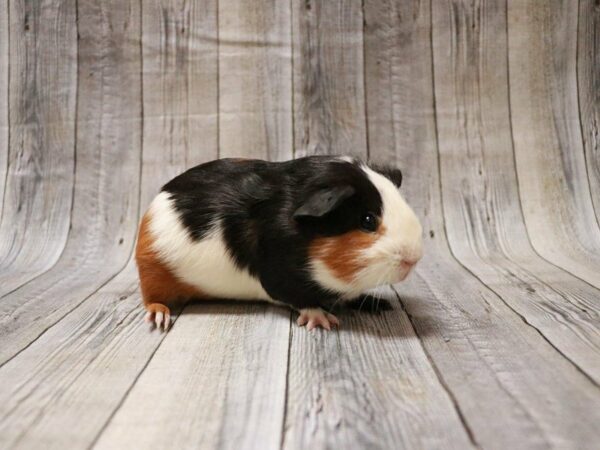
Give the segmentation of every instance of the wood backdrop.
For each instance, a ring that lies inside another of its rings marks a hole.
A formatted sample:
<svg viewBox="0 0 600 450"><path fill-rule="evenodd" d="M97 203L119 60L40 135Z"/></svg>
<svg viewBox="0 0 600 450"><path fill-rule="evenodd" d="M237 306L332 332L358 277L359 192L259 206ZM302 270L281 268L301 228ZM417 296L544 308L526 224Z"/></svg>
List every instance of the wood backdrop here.
<svg viewBox="0 0 600 450"><path fill-rule="evenodd" d="M0 448L345 448L600 448L600 6L596 0L101 0L0 0ZM150 333L144 323L132 253L139 216L163 183L188 167L217 157L242 156L282 160L306 154L350 154L404 168L404 193L423 221L427 254L410 280L386 291L395 309L380 314L344 313L339 331L310 333L295 324L295 313L265 304L210 303L187 306L168 334Z"/></svg>

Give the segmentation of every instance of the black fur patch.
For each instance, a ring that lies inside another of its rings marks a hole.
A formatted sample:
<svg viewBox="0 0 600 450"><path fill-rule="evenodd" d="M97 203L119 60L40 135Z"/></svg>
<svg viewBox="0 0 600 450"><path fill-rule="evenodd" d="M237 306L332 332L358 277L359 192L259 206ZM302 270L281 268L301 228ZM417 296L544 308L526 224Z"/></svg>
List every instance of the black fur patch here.
<svg viewBox="0 0 600 450"><path fill-rule="evenodd" d="M197 166L176 177L163 187L163 191L169 192L185 226L196 241L205 237L218 222L221 226L226 244L236 264L258 278L269 296L297 308L323 306L335 300L338 294L324 289L311 279L307 266L309 245L316 237L338 235L359 228L362 215L369 212L381 217L382 201L380 194L356 162L351 163L330 156L313 156L285 162L267 162L259 160L221 159ZM319 217L308 216L294 217L294 213L324 188L352 193Z"/></svg>
<svg viewBox="0 0 600 450"><path fill-rule="evenodd" d="M403 177L401 170L395 167L381 165L369 164L369 168L370 167L377 172L383 175L389 179L400 189L402 183Z"/></svg>

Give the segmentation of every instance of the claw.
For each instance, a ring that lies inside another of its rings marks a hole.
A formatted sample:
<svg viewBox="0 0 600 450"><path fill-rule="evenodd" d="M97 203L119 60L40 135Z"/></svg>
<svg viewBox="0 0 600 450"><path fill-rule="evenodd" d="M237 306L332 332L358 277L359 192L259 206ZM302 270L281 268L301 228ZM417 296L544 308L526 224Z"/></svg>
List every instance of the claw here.
<svg viewBox="0 0 600 450"><path fill-rule="evenodd" d="M300 326L302 326L306 325L308 321L308 317L304 315L301 314L298 318L297 320L297 324Z"/></svg>
<svg viewBox="0 0 600 450"><path fill-rule="evenodd" d="M162 326L163 322L163 318L164 316L162 312L157 312L155 316L155 322L158 329L160 330Z"/></svg>
<svg viewBox="0 0 600 450"><path fill-rule="evenodd" d="M161 331L166 331L170 328L171 322L171 318L170 311L168 307L162 304L157 303L153 303L146 305L147 312L144 319L146 323L147 322L151 324L151 330L156 327Z"/></svg>
<svg viewBox="0 0 600 450"><path fill-rule="evenodd" d="M339 321L336 316L332 315L334 314L326 313L326 316L330 323L335 326L339 326Z"/></svg>

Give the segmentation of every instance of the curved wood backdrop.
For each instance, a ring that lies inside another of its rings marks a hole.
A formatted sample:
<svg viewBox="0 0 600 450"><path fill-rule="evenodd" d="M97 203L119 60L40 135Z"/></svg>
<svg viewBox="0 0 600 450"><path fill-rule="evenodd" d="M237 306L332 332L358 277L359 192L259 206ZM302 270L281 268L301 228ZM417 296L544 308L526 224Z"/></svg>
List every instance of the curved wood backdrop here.
<svg viewBox="0 0 600 450"><path fill-rule="evenodd" d="M595 0L368 0L289 0L103 0L0 1L0 447L199 448L598 448L600 416L600 7ZM404 168L404 193L425 224L426 256L409 281L385 291L394 309L376 314L345 312L339 332L306 332L288 310L262 304L214 303L187 305L169 334L149 333L144 323L132 253L139 216L163 183L186 168L217 157L242 156L276 160L323 153L354 155Z"/></svg>

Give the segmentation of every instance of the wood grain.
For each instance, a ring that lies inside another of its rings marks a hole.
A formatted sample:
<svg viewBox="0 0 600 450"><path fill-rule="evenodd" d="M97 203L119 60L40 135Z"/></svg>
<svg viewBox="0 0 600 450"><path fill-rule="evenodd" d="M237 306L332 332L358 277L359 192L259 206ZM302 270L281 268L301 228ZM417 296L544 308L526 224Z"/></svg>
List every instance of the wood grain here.
<svg viewBox="0 0 600 450"><path fill-rule="evenodd" d="M144 210L163 184L187 168L217 157L218 128L218 94L216 12L216 3L212 1L164 1L156 0L143 5L143 46L144 152L141 205Z"/></svg>
<svg viewBox="0 0 600 450"><path fill-rule="evenodd" d="M4 434L7 442L28 446L36 442L50 442L59 447L64 447L64 442L74 442L86 447L94 443L153 354L165 335L149 335L147 328L142 322L143 312L137 289L137 275L132 258L128 266L114 279L93 295L16 357L4 366L21 377L29 369L28 361L44 361L50 373L33 369L26 397L33 399L30 403L21 400L17 392L11 392L17 403L22 404L23 410L15 409L15 403L7 404L11 415L1 424L11 431ZM201 85L202 77L198 77L199 86L194 84L196 72L190 69L190 83L186 74L174 66L144 66L143 89L157 96L145 95L143 107L148 118L159 118L158 124L145 119L143 163L140 182L142 186L141 199L146 205L163 183L170 177L202 158L211 158L210 154L194 146L199 143L188 138L197 130L188 124L213 124L212 142L216 144L216 102L206 116L199 115L194 121L183 120L181 99L189 97L180 93L181 89L187 90L190 85L199 90L205 89L208 98L216 84ZM151 27L160 21L162 9L144 9L144 54L159 51L169 62L177 59L169 57L181 52L186 55L186 47L161 38L170 31L181 30L176 20L166 21L170 29L163 33ZM215 60L216 52L211 54L196 53L190 59L197 67ZM81 427L71 427L67 424L78 422L83 410L86 412L86 424ZM39 398L55 398L59 394L65 403L49 404ZM61 383L63 371L73 373L66 386ZM130 12L139 14L141 4L129 3ZM182 142L190 142L190 152L184 152L178 146ZM194 20L185 23L188 31L198 25ZM210 133L202 136L202 142L210 142ZM130 44L139 46L139 39L133 39ZM57 437L56 430L69 430ZM38 351L43 351L48 359L44 360ZM116 324L122 330L122 334L114 329ZM87 370L81 371L82 366L88 363ZM144 58L146 64L155 58ZM19 418L18 422L12 422L13 417ZM108 332L108 339L101 338ZM90 325L80 327L81 322ZM130 225L131 233L136 227ZM212 150L216 156L216 145ZM109 381L115 375L114 383ZM139 69L132 73L142 73ZM93 386L106 386L99 389Z"/></svg>
<svg viewBox="0 0 600 450"><path fill-rule="evenodd" d="M69 230L73 187L77 74L77 54L75 1L24 2L20 0L14 0L7 3L10 12L8 32L10 40L8 102L10 123L8 164L0 233L0 296L12 291L27 281L44 272L54 264L63 250Z"/></svg>
<svg viewBox="0 0 600 450"><path fill-rule="evenodd" d="M523 213L533 246L540 255L595 286L600 288L600 234L591 199L583 149L578 106L576 64L578 1L553 1L540 4L534 1L508 2L509 73L512 126Z"/></svg>
<svg viewBox="0 0 600 450"><path fill-rule="evenodd" d="M186 307L161 346L152 357L144 371L99 437L97 448L115 448L127 443L151 447L262 448L279 448L285 405L285 389L290 321L288 310L262 304L232 304L200 302L196 305ZM251 127L242 119L233 133L247 136L250 142L261 142L263 129ZM205 16L205 21L190 24L216 33L216 22L213 15ZM263 146L258 156L255 149L249 148L238 156L256 156L268 158L267 147ZM197 2L190 7L205 10L216 3ZM274 61L266 61L267 65L281 63L279 53L267 53ZM269 130L269 136L263 144L278 141L276 130ZM160 156L160 147L145 140L145 146ZM152 108L156 111L165 104L160 102L145 105L145 110ZM268 101L272 93L265 92L259 103ZM216 86L211 83L199 85L208 91ZM145 28L144 33L149 36L157 31L152 28ZM287 157L291 157L291 146L278 151L287 151ZM219 83L219 93L228 88ZM257 94L241 93L244 98ZM190 145L201 145L203 142L194 142ZM274 29L283 29L280 23ZM216 55L216 47L210 55ZM187 431L182 434L182 425ZM161 131L166 135L168 128ZM174 147L173 153L180 154Z"/></svg>
<svg viewBox="0 0 600 450"><path fill-rule="evenodd" d="M596 415L593 405L599 394L596 384L565 359L534 329L530 327L494 293L457 263L450 251L445 235L445 225L439 186L436 123L440 132L439 145L443 157L449 144L444 141L457 114L450 108L451 90L436 98L440 89L449 89L447 79L458 75L455 85L468 86L468 77L462 72L443 73L451 69L444 57L458 65L467 57L451 53L446 46L465 48L463 32L474 33L471 22L463 29L460 24L468 19L472 4L465 2L434 3L434 16L430 16L429 3L416 2L400 11L390 8L378 17L395 19L394 26L374 22L370 26L383 37L373 40L379 50L374 60L380 62L379 69L367 71L367 104L374 105L369 114L369 138L378 144L370 146L372 157L384 161L392 159L406 170L402 191L422 219L426 237L425 257L417 268L417 275L397 287L402 303L430 361L456 407L475 444L483 448L540 447L551 445L583 446L597 434L591 421L575 421L565 427L562 414L577 416L582 411ZM490 11L479 11L469 17L488 17L487 26L494 10L493 6L485 5ZM376 157L373 148L393 149L396 155ZM452 186L445 185L444 194L450 189L459 192L463 189L461 181ZM407 117L419 123L419 128L404 124ZM454 181L461 179L461 172L453 172L450 176ZM445 24L447 13L455 20L452 26ZM429 40L430 32L436 45L434 56ZM390 86L392 91L377 91L379 85ZM462 171L471 166L463 159ZM412 86L412 93L406 94L406 85ZM461 100L468 104L469 97L465 96ZM562 381L549 381L558 376ZM483 63L472 67L486 67ZM434 105L438 114L432 114Z"/></svg>
<svg viewBox="0 0 600 450"><path fill-rule="evenodd" d="M0 377L5 387L0 390L0 445L4 448L29 448L43 446L48 448L89 447L133 382L146 365L150 356L165 336L157 333L151 334L143 321L143 311L139 306L141 301L137 288L135 268L132 263L129 268L32 343L26 350L0 368Z"/></svg>
<svg viewBox="0 0 600 450"><path fill-rule="evenodd" d="M272 160L285 160L290 158L292 145L292 116L291 11L289 2L260 0L254 1L222 0L218 2L219 26L219 133L221 157L254 157Z"/></svg>
<svg viewBox="0 0 600 450"><path fill-rule="evenodd" d="M405 312L401 309L393 292L385 295L393 301L394 310L375 315L348 313L340 316L341 326L339 331L331 333L319 331L311 333L295 324L292 328L288 380L287 409L283 448L329 448L339 446L343 448L435 448L441 445L450 448L470 448L471 441L451 400L430 364ZM367 53L379 60L387 55L378 55L379 47L371 46L380 30L395 27L388 19L394 16L393 10L379 6L368 6L365 12ZM314 80L325 83L338 77L332 72ZM354 145L352 153L367 156L366 145L361 148ZM375 84L366 87L368 92L375 90L376 77L371 77L366 80ZM331 148L342 148L343 142L333 142ZM306 83L303 79L294 78L296 83ZM363 41L357 36L353 36L353 42ZM335 20L326 16L320 20ZM392 39L390 46L399 43ZM320 50L310 48L309 53ZM313 113L304 111L300 115ZM305 72L304 77L313 75ZM326 13L333 15L332 9Z"/></svg>
<svg viewBox="0 0 600 450"><path fill-rule="evenodd" d="M590 0L580 0L579 7L577 52L576 61L579 110L582 133L582 137L586 159L589 182L597 219L600 220L600 70L600 6L597 2Z"/></svg>
<svg viewBox="0 0 600 450"><path fill-rule="evenodd" d="M8 2L3 2L0 5L0 223L1 221L4 198L4 192L6 181L7 167L9 148L8 142L9 140L9 122L8 118L9 102L9 63L10 59L9 48L9 27Z"/></svg>
<svg viewBox="0 0 600 450"><path fill-rule="evenodd" d="M521 211L512 149L507 71L498 71L497 62L507 60L507 40L498 38L506 33L506 3L498 2L480 7L461 2L437 2L434 8L435 29L433 34L436 83L436 99L443 199L448 236L453 253L466 267L494 291L529 324L533 326L563 354L600 384L600 333L598 329L600 308L595 299L600 295L600 291L581 280L548 263L536 254L529 242Z"/></svg>
<svg viewBox="0 0 600 450"><path fill-rule="evenodd" d="M97 448L112 448L123 445L142 446L148 448L279 448L284 404L286 362L289 331L289 311L282 308L268 308L260 304L253 305L236 303L225 305L221 302L188 306L151 361L98 443Z"/></svg>
<svg viewBox="0 0 600 450"><path fill-rule="evenodd" d="M383 292L394 306L393 310L375 314L359 313L347 313L339 316L341 323L340 331L330 332L319 330L312 333L294 324L292 328L284 448L426 448L472 448L471 443L450 398L437 377L406 314L401 308L393 292Z"/></svg>
<svg viewBox="0 0 600 450"><path fill-rule="evenodd" d="M323 2L311 0L293 0L293 37L294 55L293 59L294 79L294 146L297 157L312 154L348 154L367 158L365 104L363 65L363 14L360 0L338 0Z"/></svg>
<svg viewBox="0 0 600 450"><path fill-rule="evenodd" d="M73 207L70 231L64 252L54 266L31 283L25 285L4 297L0 303L0 335L9 342L0 349L0 365L24 348L121 270L129 259L134 243L139 210L139 177L141 158L141 92L140 17L139 4L135 1L98 4L92 1L79 0L78 81L79 100L77 110L76 162L73 192Z"/></svg>
<svg viewBox="0 0 600 450"><path fill-rule="evenodd" d="M0 243L0 448L386 448L595 448L600 436L599 208L600 184L598 145L598 5L592 0L314 1L154 0L9 2L0 3L0 196L3 200ZM340 312L341 329L329 333L298 328L289 310L260 303L200 302L175 312L176 323L168 334L150 333L143 322L136 268L131 256L138 219L163 183L193 165L222 156L256 157L276 160L323 153L351 154L400 167L405 174L401 191L421 219L425 232L425 257L409 280L381 293L392 301L390 312Z"/></svg>

